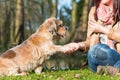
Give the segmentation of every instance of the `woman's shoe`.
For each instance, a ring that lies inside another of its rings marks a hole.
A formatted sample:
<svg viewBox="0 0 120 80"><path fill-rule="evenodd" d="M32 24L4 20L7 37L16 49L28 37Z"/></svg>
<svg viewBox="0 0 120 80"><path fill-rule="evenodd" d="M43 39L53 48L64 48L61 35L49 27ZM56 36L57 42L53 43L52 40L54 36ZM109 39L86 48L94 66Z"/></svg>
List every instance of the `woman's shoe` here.
<svg viewBox="0 0 120 80"><path fill-rule="evenodd" d="M120 69L112 66L98 66L97 68L97 72L98 74L102 74L106 73L110 75L115 75L120 72Z"/></svg>

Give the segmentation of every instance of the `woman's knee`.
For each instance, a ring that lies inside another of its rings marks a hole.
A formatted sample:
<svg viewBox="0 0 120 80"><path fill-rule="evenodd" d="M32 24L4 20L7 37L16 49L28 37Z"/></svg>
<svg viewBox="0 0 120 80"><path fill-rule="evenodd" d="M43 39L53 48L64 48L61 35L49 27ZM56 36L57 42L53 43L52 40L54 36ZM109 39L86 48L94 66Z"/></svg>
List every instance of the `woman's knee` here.
<svg viewBox="0 0 120 80"><path fill-rule="evenodd" d="M90 69L94 72L96 72L98 64L99 65L104 63L101 63L105 60L107 60L108 56L107 52L103 49L101 48L108 47L106 45L98 44L96 45L95 45L89 49L88 54L88 64Z"/></svg>
<svg viewBox="0 0 120 80"><path fill-rule="evenodd" d="M103 44L99 44L95 45L89 49L88 54L88 61L90 59L94 59L92 58L99 60L106 60L108 58L109 52L108 54L109 47L107 45Z"/></svg>

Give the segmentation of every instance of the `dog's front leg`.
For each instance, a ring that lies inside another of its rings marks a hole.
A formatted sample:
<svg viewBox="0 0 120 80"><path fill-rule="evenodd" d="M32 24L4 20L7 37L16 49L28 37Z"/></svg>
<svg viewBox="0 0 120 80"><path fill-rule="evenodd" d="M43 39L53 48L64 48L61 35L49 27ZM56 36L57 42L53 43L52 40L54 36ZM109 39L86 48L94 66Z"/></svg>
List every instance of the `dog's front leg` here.
<svg viewBox="0 0 120 80"><path fill-rule="evenodd" d="M67 49L68 51L69 49L69 47L65 45L64 46L58 45L54 45L53 50L53 51L57 52L61 52L65 53Z"/></svg>

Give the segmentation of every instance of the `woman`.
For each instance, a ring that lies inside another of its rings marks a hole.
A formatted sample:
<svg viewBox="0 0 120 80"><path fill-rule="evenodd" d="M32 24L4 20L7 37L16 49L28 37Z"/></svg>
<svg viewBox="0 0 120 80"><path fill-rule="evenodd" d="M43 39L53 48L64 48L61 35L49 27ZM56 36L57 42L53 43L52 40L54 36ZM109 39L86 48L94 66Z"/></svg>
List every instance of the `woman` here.
<svg viewBox="0 0 120 80"><path fill-rule="evenodd" d="M76 51L78 49L79 49L83 50L88 51L88 63L89 67L93 72L97 72L100 73L103 68L103 66L106 66L106 69L108 73L113 75L114 74L119 73L120 67L120 34L120 0L94 0L95 4L96 5L92 7L89 14L88 28L87 37L86 41L81 42L77 43L71 43L66 45L67 48L68 46L68 50L64 51L70 53Z"/></svg>

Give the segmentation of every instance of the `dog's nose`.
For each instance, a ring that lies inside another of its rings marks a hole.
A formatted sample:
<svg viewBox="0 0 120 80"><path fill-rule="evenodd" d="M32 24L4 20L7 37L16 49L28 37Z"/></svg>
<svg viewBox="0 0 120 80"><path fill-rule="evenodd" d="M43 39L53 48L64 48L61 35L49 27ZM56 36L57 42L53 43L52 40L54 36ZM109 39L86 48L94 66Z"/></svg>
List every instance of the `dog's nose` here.
<svg viewBox="0 0 120 80"><path fill-rule="evenodd" d="M68 32L69 28L68 25L67 27L66 25L65 28Z"/></svg>

